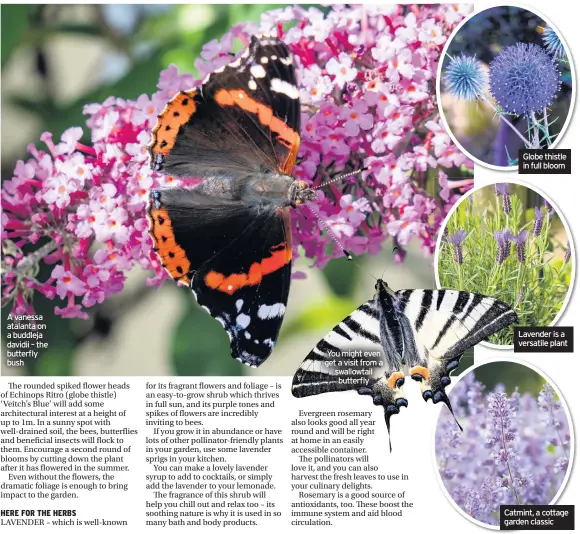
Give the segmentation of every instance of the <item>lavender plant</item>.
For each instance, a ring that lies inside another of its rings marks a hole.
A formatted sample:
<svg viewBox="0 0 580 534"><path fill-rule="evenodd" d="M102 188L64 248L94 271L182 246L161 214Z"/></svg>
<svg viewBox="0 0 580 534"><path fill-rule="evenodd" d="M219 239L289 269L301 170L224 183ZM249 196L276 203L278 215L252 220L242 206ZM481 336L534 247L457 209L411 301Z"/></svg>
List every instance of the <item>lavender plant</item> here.
<svg viewBox="0 0 580 534"><path fill-rule="evenodd" d="M500 123L493 145L494 149L493 163L497 165L516 165L518 161L513 151L519 147L533 149L547 148L552 145L558 134L562 123L557 116L552 117L553 107L561 96L561 87L569 69L568 59L563 45L553 28L538 25L534 43L522 36L519 41L509 36L502 42L489 42L486 50L470 55L468 43L472 37L471 30L484 22L478 18L477 22L469 22L464 28L463 47L450 46L451 53L447 53L442 71L442 87L459 102L475 102L489 107ZM488 22L491 26L500 15L491 9ZM514 144L508 133L517 138L518 143Z"/></svg>
<svg viewBox="0 0 580 534"><path fill-rule="evenodd" d="M449 396L464 432L459 430L449 411L442 411L438 423L435 443L437 464L442 481L450 496L470 517L490 525L499 525L499 505L518 504L548 504L552 502L564 480L570 460L570 427L567 416L555 391L545 382L538 396L517 390L507 395L504 384L499 383L490 392L477 380L476 372L471 372L455 385Z"/></svg>
<svg viewBox="0 0 580 534"><path fill-rule="evenodd" d="M563 304L569 287L572 274L572 262L570 246L561 236L564 229L558 216L550 204L545 202L535 206L526 206L525 199L526 188L506 183L482 188L460 203L454 211L446 227L448 238L441 240L438 261L438 277L442 287L482 293L503 300L517 311L520 326L546 326L552 324ZM513 345L513 327L503 330L490 338L491 343L502 345Z"/></svg>

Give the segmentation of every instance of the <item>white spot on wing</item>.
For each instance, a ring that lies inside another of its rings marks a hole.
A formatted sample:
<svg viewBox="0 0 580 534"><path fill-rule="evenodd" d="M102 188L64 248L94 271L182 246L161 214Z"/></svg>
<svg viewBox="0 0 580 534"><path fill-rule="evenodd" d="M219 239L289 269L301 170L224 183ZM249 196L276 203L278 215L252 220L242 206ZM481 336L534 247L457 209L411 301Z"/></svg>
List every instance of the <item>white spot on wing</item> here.
<svg viewBox="0 0 580 534"><path fill-rule="evenodd" d="M262 56L260 60L262 64L267 64L268 62L268 58L266 56Z"/></svg>
<svg viewBox="0 0 580 534"><path fill-rule="evenodd" d="M247 328L250 323L250 318L248 315L244 314L239 314L236 319L236 323L242 328Z"/></svg>
<svg viewBox="0 0 580 534"><path fill-rule="evenodd" d="M256 90L257 88L257 82L256 84L255 80L251 79L248 83L248 87L252 90Z"/></svg>
<svg viewBox="0 0 580 534"><path fill-rule="evenodd" d="M273 340L269 338L267 339L266 339L262 342L265 344L272 348L273 348L275 344Z"/></svg>
<svg viewBox="0 0 580 534"><path fill-rule="evenodd" d="M250 73L256 78L263 78L266 76L266 72L264 68L260 65L252 65L252 67L250 67Z"/></svg>
<svg viewBox="0 0 580 534"><path fill-rule="evenodd" d="M277 78L271 79L271 90L278 93L284 94L292 99L298 99L299 95L299 92L297 87L285 81L281 80Z"/></svg>
<svg viewBox="0 0 580 534"><path fill-rule="evenodd" d="M235 304L236 306L237 311L240 311L243 305L243 301L244 302L242 299L238 299Z"/></svg>
<svg viewBox="0 0 580 534"><path fill-rule="evenodd" d="M226 66L226 65L223 66L215 70L214 73L220 73L224 71Z"/></svg>
<svg viewBox="0 0 580 534"><path fill-rule="evenodd" d="M229 64L229 68L230 67L234 68L240 66L242 58L240 57L238 58Z"/></svg>
<svg viewBox="0 0 580 534"><path fill-rule="evenodd" d="M244 334L245 338L249 340L250 338L251 340L251 336L250 333L246 331L245 333L244 331Z"/></svg>
<svg viewBox="0 0 580 534"><path fill-rule="evenodd" d="M276 303L272 305L261 305L258 311L258 317L263 320L270 318L283 316L286 308L284 304L280 303Z"/></svg>
<svg viewBox="0 0 580 534"><path fill-rule="evenodd" d="M284 58L280 58L280 62L285 65L289 66L292 65L293 61L291 57L288 57Z"/></svg>
<svg viewBox="0 0 580 534"><path fill-rule="evenodd" d="M279 58L275 55L271 55L271 58L269 58L273 61L275 61Z"/></svg>

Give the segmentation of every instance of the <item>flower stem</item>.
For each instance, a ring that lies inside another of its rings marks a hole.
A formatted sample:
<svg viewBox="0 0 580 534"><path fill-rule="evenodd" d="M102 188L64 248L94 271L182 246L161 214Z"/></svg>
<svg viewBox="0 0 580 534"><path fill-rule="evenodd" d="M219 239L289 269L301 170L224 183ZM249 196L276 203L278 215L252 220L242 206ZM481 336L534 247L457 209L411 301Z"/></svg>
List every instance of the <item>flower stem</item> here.
<svg viewBox="0 0 580 534"><path fill-rule="evenodd" d="M529 142L513 124L502 115L498 114L499 118L505 122L514 132L522 141L525 144L526 148L540 148L532 146ZM488 98L487 96L483 96L482 99L484 101L496 112L496 108L493 104Z"/></svg>

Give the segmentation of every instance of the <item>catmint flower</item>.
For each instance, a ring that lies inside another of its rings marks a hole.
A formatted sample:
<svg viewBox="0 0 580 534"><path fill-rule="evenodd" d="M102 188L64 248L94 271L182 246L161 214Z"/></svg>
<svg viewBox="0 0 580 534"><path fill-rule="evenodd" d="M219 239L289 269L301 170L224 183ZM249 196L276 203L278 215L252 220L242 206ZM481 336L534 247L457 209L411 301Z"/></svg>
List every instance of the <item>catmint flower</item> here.
<svg viewBox="0 0 580 534"><path fill-rule="evenodd" d="M532 232L535 237L539 236L542 230L544 219L545 217L543 212L542 209L536 206L534 209L534 214L535 220L533 230Z"/></svg>
<svg viewBox="0 0 580 534"><path fill-rule="evenodd" d="M476 371L461 378L448 395L464 428L464 432L458 432L451 414L441 411L435 435L435 453L441 479L448 493L458 506L473 518L489 525L499 525L499 506L523 503L530 505L546 504L552 501L561 488L569 467L570 426L565 411L549 385L545 385L539 395L517 390L508 395L502 383L485 386L475 378ZM551 415L558 424L559 437L550 419ZM491 390L485 395L488 386Z"/></svg>
<svg viewBox="0 0 580 534"><path fill-rule="evenodd" d="M526 259L526 253L525 249L528 232L527 230L523 230L515 236L513 234L510 236L512 241L516 244L516 252L517 258L520 263L524 263Z"/></svg>
<svg viewBox="0 0 580 534"><path fill-rule="evenodd" d="M560 73L553 59L537 44L520 42L506 48L496 56L490 65L490 81L491 93L505 111L519 115L527 115L540 111L551 105L560 88Z"/></svg>
<svg viewBox="0 0 580 534"><path fill-rule="evenodd" d="M457 264L460 265L463 263L463 258L462 243L465 239L468 233L464 230L458 230L453 234L448 237L448 241L454 246L454 257Z"/></svg>
<svg viewBox="0 0 580 534"><path fill-rule="evenodd" d="M469 101L478 100L484 93L487 86L488 77L480 61L474 57L462 56L451 57L448 65L443 72L443 79L446 89L454 96L460 100L465 100Z"/></svg>
<svg viewBox="0 0 580 534"><path fill-rule="evenodd" d="M556 59L562 59L566 57L566 53L562 42L557 34L554 29L550 27L546 27L542 29L542 38L544 45L549 53Z"/></svg>

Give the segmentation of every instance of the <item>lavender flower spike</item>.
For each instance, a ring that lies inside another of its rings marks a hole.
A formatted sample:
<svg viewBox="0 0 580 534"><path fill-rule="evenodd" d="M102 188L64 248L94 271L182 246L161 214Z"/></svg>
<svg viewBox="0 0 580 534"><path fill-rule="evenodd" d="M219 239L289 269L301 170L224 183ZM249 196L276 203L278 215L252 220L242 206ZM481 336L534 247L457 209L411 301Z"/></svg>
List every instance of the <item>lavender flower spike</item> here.
<svg viewBox="0 0 580 534"><path fill-rule="evenodd" d="M511 200L509 195L509 191L508 184L503 183L495 184L495 192L497 196L502 196L503 210L506 215L509 215L511 208Z"/></svg>
<svg viewBox="0 0 580 534"><path fill-rule="evenodd" d="M571 255L571 250L570 243L568 242L564 258L564 262L567 263L570 261Z"/></svg>
<svg viewBox="0 0 580 534"><path fill-rule="evenodd" d="M528 235L528 230L523 230L515 236L511 235L511 239L516 245L516 250L517 258L520 263L524 263L526 259L525 252L525 246Z"/></svg>
<svg viewBox="0 0 580 534"><path fill-rule="evenodd" d="M463 258L462 243L467 236L467 232L464 230L459 230L455 232L455 233L448 237L448 241L453 244L454 248L454 257L457 264L460 265L463 263Z"/></svg>
<svg viewBox="0 0 580 534"><path fill-rule="evenodd" d="M545 217L543 212L540 207L535 207L534 210L535 221L532 233L533 233L534 236L539 236L542 230L544 219Z"/></svg>

